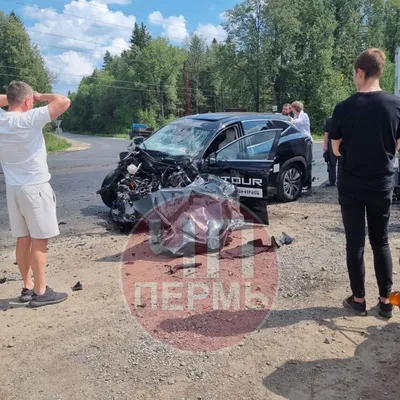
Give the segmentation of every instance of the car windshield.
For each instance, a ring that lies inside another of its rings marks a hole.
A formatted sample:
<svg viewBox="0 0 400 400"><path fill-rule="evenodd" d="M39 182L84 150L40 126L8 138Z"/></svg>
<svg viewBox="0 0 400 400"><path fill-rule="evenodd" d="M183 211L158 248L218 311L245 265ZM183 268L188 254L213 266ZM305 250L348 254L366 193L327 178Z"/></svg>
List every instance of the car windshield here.
<svg viewBox="0 0 400 400"><path fill-rule="evenodd" d="M174 156L188 155L194 157L203 148L210 136L210 131L194 125L195 124L173 123L162 128L151 136L139 146L146 150L156 151L168 154Z"/></svg>

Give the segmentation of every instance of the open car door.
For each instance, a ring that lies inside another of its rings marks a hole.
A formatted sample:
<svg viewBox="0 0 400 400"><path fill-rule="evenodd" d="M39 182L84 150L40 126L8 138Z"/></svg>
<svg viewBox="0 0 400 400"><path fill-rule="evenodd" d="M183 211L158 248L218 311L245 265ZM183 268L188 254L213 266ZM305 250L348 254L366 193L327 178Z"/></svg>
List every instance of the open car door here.
<svg viewBox="0 0 400 400"><path fill-rule="evenodd" d="M242 203L249 206L264 223L268 224L268 219L266 209L268 194L268 176L270 171L273 166L276 152L280 137L281 129L270 129L249 134L230 143L209 157L206 162L207 168L209 172L222 178L236 185L239 191Z"/></svg>

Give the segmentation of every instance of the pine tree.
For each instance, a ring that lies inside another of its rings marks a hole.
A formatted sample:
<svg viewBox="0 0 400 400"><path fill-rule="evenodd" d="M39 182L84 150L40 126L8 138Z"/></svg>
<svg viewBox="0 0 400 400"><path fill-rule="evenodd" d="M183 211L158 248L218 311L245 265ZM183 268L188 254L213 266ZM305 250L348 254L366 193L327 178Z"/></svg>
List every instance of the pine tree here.
<svg viewBox="0 0 400 400"><path fill-rule="evenodd" d="M151 39L151 36L145 24L144 25L143 21L140 27L139 26L135 21L135 25L130 39L130 48L132 51L143 50L149 43Z"/></svg>
<svg viewBox="0 0 400 400"><path fill-rule="evenodd" d="M107 50L104 57L103 62L103 67L102 65L103 70L107 69L110 65L111 61L112 63L113 58L108 50Z"/></svg>

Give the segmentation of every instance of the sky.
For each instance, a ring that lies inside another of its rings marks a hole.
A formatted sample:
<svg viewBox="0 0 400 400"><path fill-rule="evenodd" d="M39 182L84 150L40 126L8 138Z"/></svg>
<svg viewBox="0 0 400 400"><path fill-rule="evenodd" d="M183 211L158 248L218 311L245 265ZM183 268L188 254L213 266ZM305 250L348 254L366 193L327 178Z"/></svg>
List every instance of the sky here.
<svg viewBox="0 0 400 400"><path fill-rule="evenodd" d="M234 6L238 1L232 0L95 0L2 0L1 10L7 13L14 11L23 21L32 40L39 45L48 68L58 74L58 81L52 89L63 94L76 90L82 77L91 74L94 68L101 66L106 50L115 56L128 47L134 23L145 23L153 37L160 36L168 37L172 44L182 46L187 35L195 32L202 35L209 43L215 38L220 41L225 40L227 35L221 25L224 11Z"/></svg>

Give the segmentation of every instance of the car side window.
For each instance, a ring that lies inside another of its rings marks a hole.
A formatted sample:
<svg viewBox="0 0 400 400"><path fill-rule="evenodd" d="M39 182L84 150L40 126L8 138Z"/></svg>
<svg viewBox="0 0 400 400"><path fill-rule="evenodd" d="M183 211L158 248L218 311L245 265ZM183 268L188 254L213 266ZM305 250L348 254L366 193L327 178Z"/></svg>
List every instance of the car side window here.
<svg viewBox="0 0 400 400"><path fill-rule="evenodd" d="M247 160L268 160L270 152L274 143L276 136L280 131L280 129L273 129L271 130L259 132L243 138L229 145L218 153L217 154L217 160L227 161L230 160L242 161Z"/></svg>
<svg viewBox="0 0 400 400"><path fill-rule="evenodd" d="M276 128L275 127L272 121L268 120L259 120L257 121L243 121L242 124L245 134L246 135L257 132L272 129Z"/></svg>
<svg viewBox="0 0 400 400"><path fill-rule="evenodd" d="M283 132L290 126L287 122L279 120L274 120L273 122L276 128L281 129L282 133Z"/></svg>
<svg viewBox="0 0 400 400"><path fill-rule="evenodd" d="M210 154L215 153L219 150L220 150L235 140L239 137L239 126L235 124L226 128L225 130L221 131L213 141L207 150L205 154L205 157L209 156Z"/></svg>

